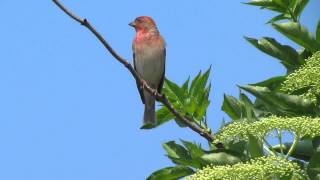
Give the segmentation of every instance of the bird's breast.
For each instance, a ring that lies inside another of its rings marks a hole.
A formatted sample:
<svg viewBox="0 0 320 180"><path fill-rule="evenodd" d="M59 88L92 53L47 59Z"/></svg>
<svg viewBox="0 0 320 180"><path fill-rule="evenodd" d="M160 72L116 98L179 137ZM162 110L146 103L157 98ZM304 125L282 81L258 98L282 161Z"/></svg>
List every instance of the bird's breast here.
<svg viewBox="0 0 320 180"><path fill-rule="evenodd" d="M143 44L136 45L134 49L135 53L135 66L136 70L141 77L154 87L157 87L163 75L164 67L164 63L165 59L164 54L164 47L159 45L155 43L143 43Z"/></svg>

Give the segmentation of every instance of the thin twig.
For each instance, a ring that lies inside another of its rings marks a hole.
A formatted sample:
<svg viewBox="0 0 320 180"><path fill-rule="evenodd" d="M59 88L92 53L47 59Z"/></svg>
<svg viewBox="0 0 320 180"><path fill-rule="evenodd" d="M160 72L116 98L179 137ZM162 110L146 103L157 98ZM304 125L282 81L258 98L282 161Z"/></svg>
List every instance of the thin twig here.
<svg viewBox="0 0 320 180"><path fill-rule="evenodd" d="M292 144L290 148L285 156L285 159L288 159L295 150L297 145L298 145L300 137L300 133L299 131L296 135L294 132L293 136L294 134L294 139Z"/></svg>
<svg viewBox="0 0 320 180"><path fill-rule="evenodd" d="M137 73L129 62L116 53L113 49L97 30L91 25L87 19L83 19L74 14L60 3L58 0L53 0L54 3L64 12L71 18L79 23L84 26L92 32L104 46L112 56L127 68L133 76L137 82L141 84L145 84L144 88L150 93L160 102L169 109L169 110L176 118L184 123L191 129L196 132L201 136L205 138L208 142L213 142L214 138L212 134L203 129L192 122L175 110L171 103L168 100L165 96L157 92L156 89L151 88L148 84L144 83L145 81L139 77ZM219 143L215 145L217 148L221 148L222 144Z"/></svg>

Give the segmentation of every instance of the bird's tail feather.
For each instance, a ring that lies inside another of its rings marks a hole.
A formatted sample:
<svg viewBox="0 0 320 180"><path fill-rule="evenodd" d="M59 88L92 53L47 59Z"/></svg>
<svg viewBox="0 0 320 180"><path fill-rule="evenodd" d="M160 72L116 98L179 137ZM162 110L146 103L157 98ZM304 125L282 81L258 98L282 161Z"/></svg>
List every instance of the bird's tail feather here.
<svg viewBox="0 0 320 180"><path fill-rule="evenodd" d="M148 92L144 91L145 107L144 112L143 123L143 127L151 126L156 124L155 111L155 98Z"/></svg>

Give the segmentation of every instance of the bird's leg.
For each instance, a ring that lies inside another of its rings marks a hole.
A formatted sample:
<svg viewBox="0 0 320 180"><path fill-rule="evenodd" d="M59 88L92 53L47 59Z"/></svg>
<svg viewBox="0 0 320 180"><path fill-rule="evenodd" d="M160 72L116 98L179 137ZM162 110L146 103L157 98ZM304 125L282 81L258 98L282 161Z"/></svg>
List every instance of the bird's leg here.
<svg viewBox="0 0 320 180"><path fill-rule="evenodd" d="M147 82L146 81L142 79L141 82L140 88L143 90L147 85Z"/></svg>

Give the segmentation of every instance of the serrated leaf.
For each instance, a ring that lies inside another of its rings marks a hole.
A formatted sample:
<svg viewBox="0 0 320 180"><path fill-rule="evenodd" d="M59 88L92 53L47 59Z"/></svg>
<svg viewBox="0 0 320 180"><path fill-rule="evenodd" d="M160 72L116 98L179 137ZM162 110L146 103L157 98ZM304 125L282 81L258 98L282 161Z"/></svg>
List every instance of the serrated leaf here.
<svg viewBox="0 0 320 180"><path fill-rule="evenodd" d="M248 84L252 86L257 86L266 87L270 89L272 91L279 89L280 85L283 83L286 78L285 76L277 76L270 78L260 82L252 84Z"/></svg>
<svg viewBox="0 0 320 180"><path fill-rule="evenodd" d="M210 103L211 102L207 99L203 100L199 106L197 108L195 114L195 118L199 120L201 120L204 116L206 113L208 107Z"/></svg>
<svg viewBox="0 0 320 180"><path fill-rule="evenodd" d="M190 88L190 92L194 90L192 89L194 89L196 84L197 84L198 79L200 78L202 73L201 72L200 70L196 77L192 80Z"/></svg>
<svg viewBox="0 0 320 180"><path fill-rule="evenodd" d="M191 142L180 139L184 146L186 147L190 154L193 158L202 156L205 152L204 151L201 147L201 146Z"/></svg>
<svg viewBox="0 0 320 180"><path fill-rule="evenodd" d="M245 86L240 86L240 88L254 95L255 96L263 102L263 104L267 107L269 111L277 115L293 116L294 115L314 115L315 104L311 101L299 96L294 95L290 95L271 91L268 88L264 87L252 86L249 85Z"/></svg>
<svg viewBox="0 0 320 180"><path fill-rule="evenodd" d="M244 106L245 111L246 113L245 112L245 117L250 121L255 121L256 119L256 117L254 111L253 105L251 101L244 93L240 93L240 99Z"/></svg>
<svg viewBox="0 0 320 180"><path fill-rule="evenodd" d="M175 158L183 158L190 159L190 155L189 155L187 150L182 146L178 144L175 143L175 141L170 141L165 143L164 142L163 147L167 153L168 156Z"/></svg>
<svg viewBox="0 0 320 180"><path fill-rule="evenodd" d="M168 92L169 90L170 92L171 98L174 99L179 102L179 104L183 105L184 101L184 93L183 91L178 85L171 81L167 79L165 79L165 86Z"/></svg>
<svg viewBox="0 0 320 180"><path fill-rule="evenodd" d="M185 147L186 147L188 151L191 156L191 160L189 161L189 165L195 168L200 168L204 166L205 164L201 158L201 156L205 154L205 152L201 147L201 146L188 141L187 141L181 139L181 141Z"/></svg>
<svg viewBox="0 0 320 180"><path fill-rule="evenodd" d="M257 48L263 52L275 58L279 59L282 64L289 70L291 71L295 69L300 66L299 59L299 55L297 51L291 47L287 45L283 45L279 43L274 39L269 37L263 37L262 39L258 40L253 38L245 37L245 39Z"/></svg>
<svg viewBox="0 0 320 180"><path fill-rule="evenodd" d="M151 174L147 179L148 180L177 180L183 177L190 175L194 173L193 169L190 168L185 166L176 166L174 167L167 167L156 171Z"/></svg>
<svg viewBox="0 0 320 180"><path fill-rule="evenodd" d="M241 155L235 152L228 150L215 150L210 153L206 154L204 154L201 158L202 160L208 164L215 165L230 165L235 164L239 162L241 162Z"/></svg>
<svg viewBox="0 0 320 180"><path fill-rule="evenodd" d="M290 3L290 1L293 1L291 0L272 0L273 2L279 6L280 6L284 9L287 9L289 7Z"/></svg>
<svg viewBox="0 0 320 180"><path fill-rule="evenodd" d="M243 4L246 4L256 6L260 6L261 8L265 8L270 10L282 13L286 11L286 8L284 8L276 3L270 0L253 0L251 1Z"/></svg>
<svg viewBox="0 0 320 180"><path fill-rule="evenodd" d="M162 145L166 152L168 157L175 163L181 165L189 165L191 160L191 157L187 150L182 146L178 144L175 143L175 141L170 141L163 144Z"/></svg>
<svg viewBox="0 0 320 180"><path fill-rule="evenodd" d="M242 106L241 104L235 97L227 95L224 94L224 99L223 104L221 108L221 110L225 112L232 120L236 120L242 118L243 114Z"/></svg>
<svg viewBox="0 0 320 180"><path fill-rule="evenodd" d="M197 107L196 99L193 97L188 97L185 102L185 107L184 109L187 114L192 115L196 109L197 108L196 105Z"/></svg>
<svg viewBox="0 0 320 180"><path fill-rule="evenodd" d="M270 24L268 23L273 23L277 21L288 19L292 18L291 17L290 15L286 13L282 13L282 14L276 16L271 19L266 23Z"/></svg>
<svg viewBox="0 0 320 180"><path fill-rule="evenodd" d="M287 22L283 23L273 23L272 26L278 31L296 43L309 50L312 52L315 52L319 50L320 48L320 43L318 43L311 33L303 26L298 23L292 22Z"/></svg>
<svg viewBox="0 0 320 180"><path fill-rule="evenodd" d="M297 17L299 17L301 13L307 4L308 4L309 0L297 0L293 9L293 14Z"/></svg>
<svg viewBox="0 0 320 180"><path fill-rule="evenodd" d="M191 85L190 91L190 95L193 97L197 97L201 96L200 92L204 92L202 91L204 90L208 80L211 69L211 65L210 68L203 74L198 77L196 81L192 83L194 85Z"/></svg>
<svg viewBox="0 0 320 180"><path fill-rule="evenodd" d="M190 79L190 75L188 78L183 84L181 88L184 93L184 95L187 95L188 93L188 88Z"/></svg>

